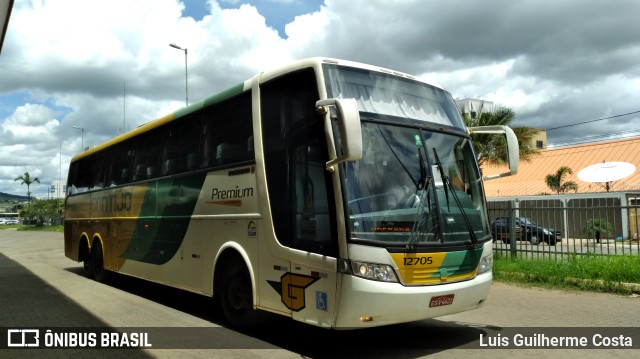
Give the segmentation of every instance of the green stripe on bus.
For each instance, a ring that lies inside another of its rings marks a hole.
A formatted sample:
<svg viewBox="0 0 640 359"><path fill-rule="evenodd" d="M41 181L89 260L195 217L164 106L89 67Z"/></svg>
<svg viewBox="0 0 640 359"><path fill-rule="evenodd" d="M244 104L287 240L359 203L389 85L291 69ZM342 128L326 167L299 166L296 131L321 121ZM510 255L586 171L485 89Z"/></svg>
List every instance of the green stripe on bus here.
<svg viewBox="0 0 640 359"><path fill-rule="evenodd" d="M483 247L462 251L448 252L446 255L440 268L447 270L449 276L452 276L469 273L475 270L479 263L483 252ZM440 272L439 271L430 277L435 278L440 277Z"/></svg>
<svg viewBox="0 0 640 359"><path fill-rule="evenodd" d="M121 258L160 265L169 261L176 253L183 241L201 189L207 174L205 171L197 174L170 179L158 180L154 185L150 185L146 193L135 229L128 247Z"/></svg>

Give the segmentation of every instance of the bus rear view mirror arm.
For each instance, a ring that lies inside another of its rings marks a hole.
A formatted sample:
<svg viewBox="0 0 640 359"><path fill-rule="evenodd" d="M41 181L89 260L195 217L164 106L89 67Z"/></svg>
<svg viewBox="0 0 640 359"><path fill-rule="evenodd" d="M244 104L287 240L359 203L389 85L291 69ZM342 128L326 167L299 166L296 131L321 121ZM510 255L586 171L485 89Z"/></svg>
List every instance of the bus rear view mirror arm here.
<svg viewBox="0 0 640 359"><path fill-rule="evenodd" d="M352 98L346 99L334 99L320 100L316 102L316 110L326 106L335 106L336 111L340 141L342 149L342 156L331 160L326 163L326 170L333 171L336 164L346 161L356 161L362 159L362 137L359 113L356 100Z"/></svg>

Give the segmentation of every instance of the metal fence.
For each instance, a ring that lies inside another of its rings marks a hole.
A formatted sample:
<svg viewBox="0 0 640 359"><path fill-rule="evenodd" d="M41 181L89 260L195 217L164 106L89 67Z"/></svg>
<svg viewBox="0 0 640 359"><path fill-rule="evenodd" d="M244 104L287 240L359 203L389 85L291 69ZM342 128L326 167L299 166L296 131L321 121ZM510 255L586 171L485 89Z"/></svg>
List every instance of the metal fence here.
<svg viewBox="0 0 640 359"><path fill-rule="evenodd" d="M504 233L497 233L493 229L494 251L498 253L531 259L546 258L561 258L568 255L638 255L640 251L639 231L640 217L639 205L623 205L614 198L601 198L599 199L582 199L571 201L548 200L500 201L488 202L489 221L493 224L497 217L508 217L511 224L507 230L499 229ZM538 226L548 229L547 233L559 230L561 240L554 244L550 241L534 244L530 243L530 235L524 227L513 224L516 217L529 219Z"/></svg>

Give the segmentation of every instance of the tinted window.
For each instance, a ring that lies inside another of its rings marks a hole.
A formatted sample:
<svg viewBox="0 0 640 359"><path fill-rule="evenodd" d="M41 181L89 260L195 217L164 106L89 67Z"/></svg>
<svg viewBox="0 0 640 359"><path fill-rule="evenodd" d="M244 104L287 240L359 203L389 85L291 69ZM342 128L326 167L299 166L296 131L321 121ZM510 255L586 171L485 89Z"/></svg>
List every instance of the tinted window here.
<svg viewBox="0 0 640 359"><path fill-rule="evenodd" d="M159 162L159 156L158 156L161 146L160 138L161 140L160 132L157 130L144 134L135 139L132 144L133 152L133 170L131 180L134 181L140 181L154 178L158 176Z"/></svg>
<svg viewBox="0 0 640 359"><path fill-rule="evenodd" d="M162 175L170 175L197 169L197 157L200 135L202 126L199 113L196 113L173 123L164 131L163 136L163 150L161 164L161 171Z"/></svg>
<svg viewBox="0 0 640 359"><path fill-rule="evenodd" d="M71 164L68 181L69 194L77 193L140 181L188 172L199 168L237 163L254 159L251 102L251 93L247 92L239 96L208 107L203 111L199 111L127 140Z"/></svg>
<svg viewBox="0 0 640 359"><path fill-rule="evenodd" d="M202 130L202 145L200 159L200 167L209 167L230 164L254 159L253 142L251 100L251 93L247 92L237 97L211 107L204 112L204 126Z"/></svg>
<svg viewBox="0 0 640 359"><path fill-rule="evenodd" d="M303 250L333 256L337 256L337 242L333 240L335 229L335 220L329 209L334 207L330 183L330 178L324 168L324 164L328 161L326 142L322 116L315 111L315 103L318 99L317 86L313 70L306 70L297 73L286 75L261 86L261 107L264 150L268 189L271 206L271 212L278 241L284 245Z"/></svg>

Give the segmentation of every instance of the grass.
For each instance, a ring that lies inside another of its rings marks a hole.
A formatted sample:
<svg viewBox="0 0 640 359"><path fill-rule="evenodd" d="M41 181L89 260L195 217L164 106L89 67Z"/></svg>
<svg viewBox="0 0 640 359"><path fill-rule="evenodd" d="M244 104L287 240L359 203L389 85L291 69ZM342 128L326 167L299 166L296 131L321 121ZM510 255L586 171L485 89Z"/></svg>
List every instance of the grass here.
<svg viewBox="0 0 640 359"><path fill-rule="evenodd" d="M591 255L583 256L571 255L562 260L545 259L535 260L512 258L507 256L494 254L494 279L498 281L526 285L539 286L560 289L570 289L625 294L639 293L640 289L640 255L627 255L605 256Z"/></svg>
<svg viewBox="0 0 640 359"><path fill-rule="evenodd" d="M584 256L570 255L563 260L543 259L536 260L513 258L494 252L494 265L493 274L496 281L522 285L535 286L568 290L579 290L625 294L640 293L640 255L627 255L605 256L590 255ZM63 226L32 226L10 225L8 226L0 226L0 229L11 228L17 228L17 230L63 232ZM626 283L636 284L630 286Z"/></svg>
<svg viewBox="0 0 640 359"><path fill-rule="evenodd" d="M64 232L64 227L63 225L51 226L31 226L21 225L16 229L19 231L36 231L57 232Z"/></svg>
<svg viewBox="0 0 640 359"><path fill-rule="evenodd" d="M19 231L37 231L58 232L64 232L64 228L62 225L56 226L34 226L17 224L15 225L0 225L0 230L11 229L15 229Z"/></svg>

